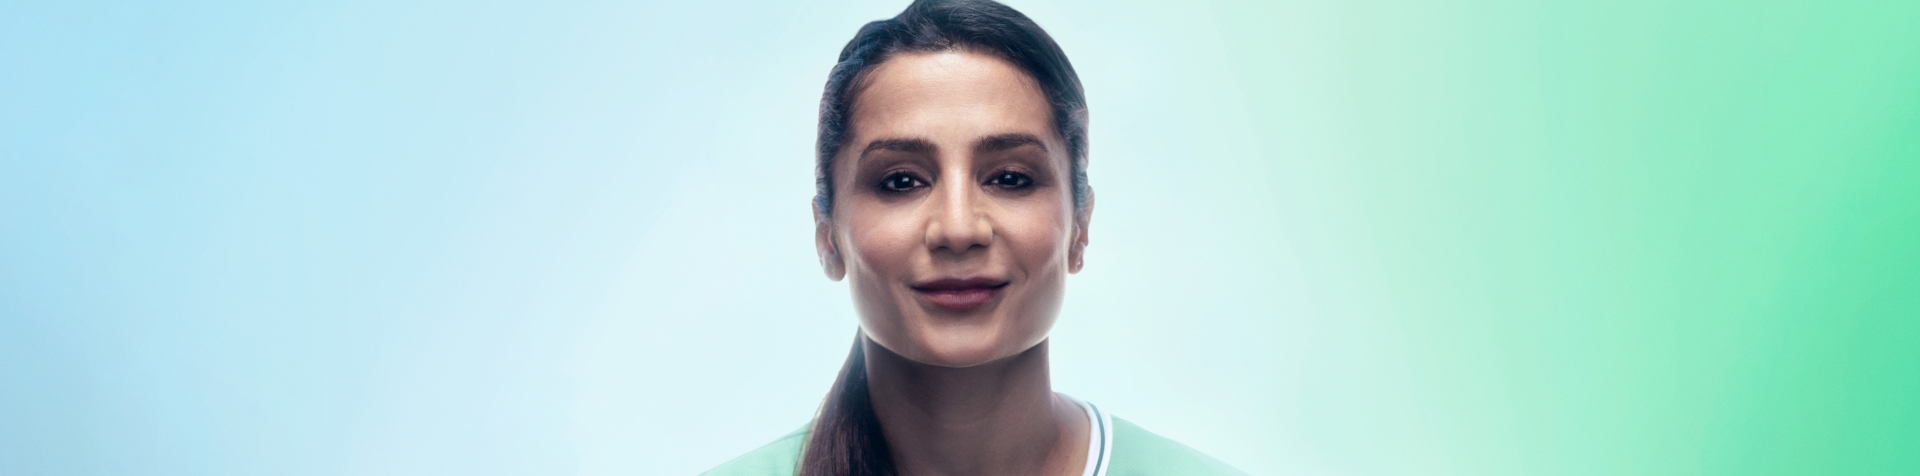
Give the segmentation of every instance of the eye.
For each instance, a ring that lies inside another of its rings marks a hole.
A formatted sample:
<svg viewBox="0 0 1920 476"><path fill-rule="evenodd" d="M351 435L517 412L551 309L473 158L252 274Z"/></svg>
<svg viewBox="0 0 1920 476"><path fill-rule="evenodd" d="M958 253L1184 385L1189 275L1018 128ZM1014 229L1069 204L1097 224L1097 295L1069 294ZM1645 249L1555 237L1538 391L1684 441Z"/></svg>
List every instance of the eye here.
<svg viewBox="0 0 1920 476"><path fill-rule="evenodd" d="M1025 174L1017 172L1007 171L996 174L986 183L989 185L1010 189L1021 189L1031 186L1033 181L1031 177Z"/></svg>
<svg viewBox="0 0 1920 476"><path fill-rule="evenodd" d="M880 188L885 191L892 192L906 192L918 187L922 187L926 185L923 181L909 174L902 172L896 172L885 177L880 184Z"/></svg>

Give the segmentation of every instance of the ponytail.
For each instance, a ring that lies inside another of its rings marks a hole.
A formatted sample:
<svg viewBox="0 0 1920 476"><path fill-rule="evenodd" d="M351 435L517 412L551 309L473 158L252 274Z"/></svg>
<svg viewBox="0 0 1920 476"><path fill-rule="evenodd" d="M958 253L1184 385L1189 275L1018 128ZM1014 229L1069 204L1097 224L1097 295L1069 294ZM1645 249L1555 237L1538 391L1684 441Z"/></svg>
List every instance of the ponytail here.
<svg viewBox="0 0 1920 476"><path fill-rule="evenodd" d="M858 332L848 358L824 402L818 417L810 430L796 476L891 476L895 474L891 455L872 405L867 381L865 351L866 338L863 331Z"/></svg>

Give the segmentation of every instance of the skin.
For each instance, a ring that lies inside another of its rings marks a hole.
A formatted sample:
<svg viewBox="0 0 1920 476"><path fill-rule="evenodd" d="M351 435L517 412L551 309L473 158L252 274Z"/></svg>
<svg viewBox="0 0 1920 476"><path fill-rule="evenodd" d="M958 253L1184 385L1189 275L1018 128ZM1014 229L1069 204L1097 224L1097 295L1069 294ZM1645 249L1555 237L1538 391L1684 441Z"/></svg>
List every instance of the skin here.
<svg viewBox="0 0 1920 476"><path fill-rule="evenodd" d="M992 55L957 50L896 55L868 71L856 88L848 140L833 159L833 214L816 214L816 244L825 273L833 280L848 279L865 336L869 391L898 470L901 475L1079 475L1085 463L1090 426L1083 410L1050 390L1046 338L1061 306L1066 276L1081 269L1092 199L1079 214L1073 209L1068 150L1055 128L1050 107L1037 83L1014 65ZM957 279L997 286L985 303L962 309L941 305L927 284Z"/></svg>

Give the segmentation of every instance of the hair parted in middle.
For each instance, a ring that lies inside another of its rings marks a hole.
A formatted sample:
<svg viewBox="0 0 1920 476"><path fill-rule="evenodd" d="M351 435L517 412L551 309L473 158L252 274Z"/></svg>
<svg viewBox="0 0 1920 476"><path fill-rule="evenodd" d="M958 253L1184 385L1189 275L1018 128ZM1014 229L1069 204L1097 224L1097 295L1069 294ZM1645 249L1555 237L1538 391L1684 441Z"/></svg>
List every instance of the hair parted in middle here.
<svg viewBox="0 0 1920 476"><path fill-rule="evenodd" d="M823 214L831 214L834 191L832 181L833 160L849 135L850 117L859 81L869 69L900 53L960 50L994 55L1010 62L1034 79L1049 102L1056 129L1068 147L1072 195L1076 212L1083 211L1090 188L1086 176L1088 114L1083 88L1069 60L1052 38L1033 21L1010 7L988 0L915 0L897 17L867 23L841 51L838 61L830 73L820 105L818 125L815 208Z"/></svg>

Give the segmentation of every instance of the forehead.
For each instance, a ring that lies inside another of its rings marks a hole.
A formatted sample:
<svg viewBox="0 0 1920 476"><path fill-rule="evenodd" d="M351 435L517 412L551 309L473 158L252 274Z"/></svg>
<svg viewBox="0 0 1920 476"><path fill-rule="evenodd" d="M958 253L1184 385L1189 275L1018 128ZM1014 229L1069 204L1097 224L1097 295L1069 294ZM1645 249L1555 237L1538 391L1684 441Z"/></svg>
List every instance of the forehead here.
<svg viewBox="0 0 1920 476"><path fill-rule="evenodd" d="M1009 133L1028 133L1058 144L1057 132L1053 130L1051 109L1042 91L1031 77L1014 65L996 56L959 50L897 54L867 72L858 86L850 117L852 137L857 143L880 138L910 137L931 140L937 143L952 141L971 141L979 137Z"/></svg>

